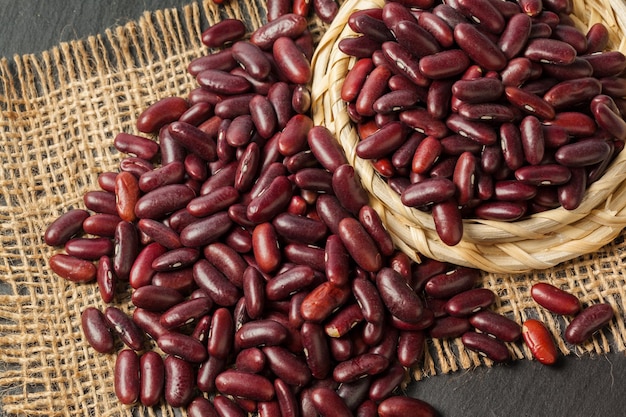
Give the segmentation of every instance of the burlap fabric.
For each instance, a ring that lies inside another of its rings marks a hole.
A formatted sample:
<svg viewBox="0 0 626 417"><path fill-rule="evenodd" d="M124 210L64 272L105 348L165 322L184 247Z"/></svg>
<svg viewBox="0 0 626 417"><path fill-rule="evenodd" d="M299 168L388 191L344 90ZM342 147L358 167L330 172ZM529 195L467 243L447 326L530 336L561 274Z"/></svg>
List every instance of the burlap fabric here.
<svg viewBox="0 0 626 417"><path fill-rule="evenodd" d="M55 251L44 244L42 236L47 224L71 207L83 207L82 196L87 191L97 189L97 175L103 171L116 170L121 157L112 146L114 135L121 131L136 133L135 122L139 111L160 98L174 95L184 97L196 84L185 70L190 60L207 52L199 40L202 29L226 16L244 19L252 30L264 21L264 11L256 7L232 3L218 7L209 0L191 4L182 11L167 10L144 14L141 19L87 40L63 44L38 56L30 55L0 60L0 398L0 410L8 415L43 416L114 416L175 415L180 413L165 406L152 409L119 405L114 393L113 374L115 355L97 354L82 337L79 314L87 306L105 307L95 285L75 285L50 274L46 261ZM508 276L485 274L483 285L495 290L499 297L496 309L520 322L529 317L539 317L550 327L563 354L588 355L625 350L626 336L623 320L626 304L624 268L624 239L622 235L616 241L596 253L548 270L524 275ZM582 347L573 348L563 342L561 336L567 321L538 309L529 296L529 285L540 280L553 283L576 294L585 305L608 301L617 313L610 326ZM424 365L414 373L416 378L489 364L477 355L462 349L459 341L436 341L431 343ZM516 359L530 358L529 352L520 343L509 345ZM118 297L115 304L131 312L131 303ZM318 39L324 27L314 22L311 28Z"/></svg>

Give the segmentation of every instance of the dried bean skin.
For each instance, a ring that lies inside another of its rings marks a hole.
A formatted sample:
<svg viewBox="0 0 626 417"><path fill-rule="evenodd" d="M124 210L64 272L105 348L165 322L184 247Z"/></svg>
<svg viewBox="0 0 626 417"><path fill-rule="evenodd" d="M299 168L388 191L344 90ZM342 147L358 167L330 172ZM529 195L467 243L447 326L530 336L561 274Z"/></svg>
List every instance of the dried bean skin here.
<svg viewBox="0 0 626 417"><path fill-rule="evenodd" d="M378 406L378 415L381 417L399 417L403 416L424 417L436 417L438 412L429 404L421 400L409 397L401 396L391 396L381 402Z"/></svg>
<svg viewBox="0 0 626 417"><path fill-rule="evenodd" d="M541 363L545 365L553 365L558 360L558 355L555 343L553 339L552 335L542 322L534 319L527 319L522 325L522 335L525 342L531 351L534 357Z"/></svg>
<svg viewBox="0 0 626 417"><path fill-rule="evenodd" d="M228 370L218 375L215 382L218 391L225 395L231 395L257 401L271 401L274 397L274 385L265 377L234 370Z"/></svg>
<svg viewBox="0 0 626 417"><path fill-rule="evenodd" d="M410 287L402 276L391 268L383 267L376 275L376 284L383 302L387 308L393 315L406 322L415 322L419 321L423 313L423 303L415 291Z"/></svg>
<svg viewBox="0 0 626 417"><path fill-rule="evenodd" d="M123 349L118 353L115 364L114 382L115 392L118 399L122 404L133 404L139 400L140 390L140 360L137 354L132 349Z"/></svg>
<svg viewBox="0 0 626 417"><path fill-rule="evenodd" d="M78 234L82 229L82 224L89 216L89 212L82 209L71 209L58 217L47 227L44 236L45 243L50 246L62 246L74 236Z"/></svg>
<svg viewBox="0 0 626 417"><path fill-rule="evenodd" d="M531 288L530 294L534 301L543 307L556 314L565 315L576 315L580 310L580 302L577 297L553 285L546 283L536 283Z"/></svg>
<svg viewBox="0 0 626 417"><path fill-rule="evenodd" d="M508 348L504 343L485 334L469 331L462 335L461 339L465 347L487 357L495 362L507 362L510 358L510 354Z"/></svg>
<svg viewBox="0 0 626 417"><path fill-rule="evenodd" d="M471 325L482 332L493 336L505 342L512 342L517 340L521 335L521 328L518 323L504 316L489 310L483 310L469 317L469 321Z"/></svg>
<svg viewBox="0 0 626 417"><path fill-rule="evenodd" d="M195 379L195 372L191 364L175 356L168 356L164 359L165 375L164 397L167 403L173 407L185 407L193 398Z"/></svg>
<svg viewBox="0 0 626 417"><path fill-rule="evenodd" d="M159 354L153 351L147 351L140 356L140 393L139 398L142 405L149 407L155 406L161 400L164 388L165 374L165 369L163 360Z"/></svg>
<svg viewBox="0 0 626 417"><path fill-rule="evenodd" d="M611 321L614 315L613 307L607 303L599 303L585 308L577 314L577 315L569 324L565 330L564 337L567 342L576 345L585 343L593 334Z"/></svg>

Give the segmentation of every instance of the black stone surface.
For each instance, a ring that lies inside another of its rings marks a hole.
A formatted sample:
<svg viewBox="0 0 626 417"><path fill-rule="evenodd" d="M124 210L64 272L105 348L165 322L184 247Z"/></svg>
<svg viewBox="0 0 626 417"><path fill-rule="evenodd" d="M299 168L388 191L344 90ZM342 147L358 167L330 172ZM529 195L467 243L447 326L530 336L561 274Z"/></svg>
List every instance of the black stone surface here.
<svg viewBox="0 0 626 417"><path fill-rule="evenodd" d="M442 417L622 417L626 416L626 359L623 353L613 353L597 357L564 356L555 367L546 367L535 361L521 361L489 368L485 367L427 378L409 386L408 394L430 402L440 413ZM154 10L173 7L179 8L190 2L183 0L150 0L134 1L112 0L0 0L0 56L10 58L15 54L37 54L54 46L61 42L85 38L91 35L102 33L107 29L138 18L146 10Z"/></svg>

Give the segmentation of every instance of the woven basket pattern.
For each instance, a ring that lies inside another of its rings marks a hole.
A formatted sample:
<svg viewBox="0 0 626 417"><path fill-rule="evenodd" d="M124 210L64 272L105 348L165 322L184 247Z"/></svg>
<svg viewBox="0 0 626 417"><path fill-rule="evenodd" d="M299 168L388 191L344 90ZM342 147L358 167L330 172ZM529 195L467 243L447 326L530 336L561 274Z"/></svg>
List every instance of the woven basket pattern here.
<svg viewBox="0 0 626 417"><path fill-rule="evenodd" d="M355 149L359 139L356 128L349 118L346 104L340 96L343 81L356 59L345 54L338 49L339 39L356 35L346 24L353 11L384 6L384 0L348 0L342 7L337 17L322 39L313 59L314 73L312 92L314 103L314 121L327 127L334 133L371 196L372 204L384 220L398 247L418 261L421 254L427 257L482 269L491 272L516 273L548 268L581 255L594 252L614 239L626 225L626 168L626 152L619 155L602 178L590 186L582 203L576 210L570 211L560 208L538 213L516 222L504 222L476 219L464 219L464 237L456 246L448 246L438 238L431 214L403 205L399 197L375 171L370 162L357 157ZM583 32L594 23L603 22L610 32L609 49L626 52L626 41L623 35L626 28L626 5L620 0L603 0L599 1L574 1L572 19Z"/></svg>

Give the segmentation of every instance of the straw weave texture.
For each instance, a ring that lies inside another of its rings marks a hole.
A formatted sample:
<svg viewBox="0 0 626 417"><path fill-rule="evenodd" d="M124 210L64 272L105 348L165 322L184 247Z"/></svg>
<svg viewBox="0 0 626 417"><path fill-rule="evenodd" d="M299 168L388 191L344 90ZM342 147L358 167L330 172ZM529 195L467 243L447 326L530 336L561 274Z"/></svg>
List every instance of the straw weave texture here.
<svg viewBox="0 0 626 417"><path fill-rule="evenodd" d="M135 133L135 118L146 106L166 96L185 96L196 85L185 69L191 60L207 52L199 40L201 31L210 24L226 17L245 19L251 30L263 22L264 10L234 3L218 7L207 1L191 4L182 11L168 10L146 13L137 21L107 31L103 35L61 45L40 55L17 56L0 60L0 411L12 416L173 416L181 413L163 405L154 409L123 406L116 399L113 388L114 355L97 354L82 337L79 314L88 306L105 307L95 285L73 284L54 276L47 266L47 260L55 251L44 244L43 232L53 219L70 208L83 208L83 193L97 189L97 175L102 172L117 169L121 157L112 146L114 136L121 131ZM499 294L498 310L517 320L539 315L558 336L566 323L536 308L529 298L528 287L536 280L545 280L572 291L585 303L604 301L612 304L618 317L623 317L625 309L624 240L621 236L597 252L542 272L519 275L485 274L483 284ZM432 343L423 368L416 371L416 377L454 371L488 363L462 349L455 340ZM583 355L626 350L626 330L620 318L588 344L574 350L559 340L561 352ZM530 354L519 345L511 345L515 358L529 358ZM130 313L131 305L128 298L115 301L117 305ZM312 30L317 39L321 36L322 27L313 25Z"/></svg>

